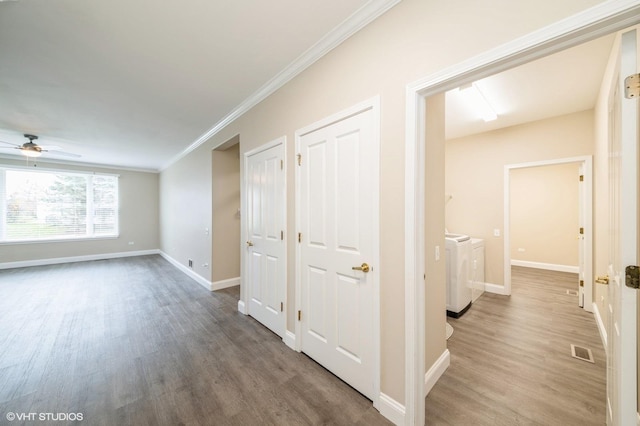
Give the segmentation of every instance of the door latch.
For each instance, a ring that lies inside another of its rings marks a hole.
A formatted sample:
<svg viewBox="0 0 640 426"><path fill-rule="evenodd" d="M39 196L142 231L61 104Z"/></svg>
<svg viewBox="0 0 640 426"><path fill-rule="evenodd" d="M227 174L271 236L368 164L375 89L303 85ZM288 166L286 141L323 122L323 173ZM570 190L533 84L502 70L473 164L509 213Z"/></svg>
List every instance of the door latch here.
<svg viewBox="0 0 640 426"><path fill-rule="evenodd" d="M640 288L640 267L631 265L625 268L625 285L628 287L637 289Z"/></svg>

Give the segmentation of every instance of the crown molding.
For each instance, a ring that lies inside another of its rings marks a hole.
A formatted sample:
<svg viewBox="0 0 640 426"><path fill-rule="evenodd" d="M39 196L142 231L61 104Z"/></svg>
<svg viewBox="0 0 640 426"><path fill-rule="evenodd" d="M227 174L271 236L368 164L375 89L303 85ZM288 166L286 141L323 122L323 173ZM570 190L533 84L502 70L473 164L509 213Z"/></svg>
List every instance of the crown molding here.
<svg viewBox="0 0 640 426"><path fill-rule="evenodd" d="M371 0L317 42L259 89L241 103L222 119L179 154L175 156L158 170L163 171L197 148L232 122L247 112L332 50L357 32L400 2L402 0Z"/></svg>
<svg viewBox="0 0 640 426"><path fill-rule="evenodd" d="M141 168L117 165L113 164L105 164L58 159L37 157L35 158L29 158L30 167L38 167L39 164L54 164L65 165L88 169L95 169L97 168L102 169L147 173L159 173L160 170L152 168ZM17 162L25 161L26 157L22 155L0 154L0 164L3 164L2 160L9 160Z"/></svg>

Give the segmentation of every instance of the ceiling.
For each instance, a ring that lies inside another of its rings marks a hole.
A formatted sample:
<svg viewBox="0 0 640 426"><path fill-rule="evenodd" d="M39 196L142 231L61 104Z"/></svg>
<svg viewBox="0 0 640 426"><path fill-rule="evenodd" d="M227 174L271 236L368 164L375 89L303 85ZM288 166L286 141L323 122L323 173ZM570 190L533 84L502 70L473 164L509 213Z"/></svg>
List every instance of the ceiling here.
<svg viewBox="0 0 640 426"><path fill-rule="evenodd" d="M151 0L78 1L74 0L0 1L0 141L24 144L23 133L38 134L40 145L56 145L65 152L79 154L81 163L159 171L185 152L205 140L217 124L267 95L349 34L400 0L339 0L307 2L296 0L261 1L257 0L186 0L159 4ZM477 82L485 97L490 100L500 117L485 124L455 91L447 92L446 133L449 139L593 108L614 37L608 36ZM46 154L49 159L70 160L52 150ZM0 156L21 154L17 150L0 149Z"/></svg>
<svg viewBox="0 0 640 426"><path fill-rule="evenodd" d="M386 0L338 0L322 1L276 0L272 1L250 0L187 0L159 3L152 0L19 0L0 3L0 141L24 144L23 133L38 134L40 145L55 145L70 153L81 154L81 162L153 170L160 169L199 139L237 107L277 78L279 73L291 65L310 64L319 49L329 47L330 34L345 34L345 28L361 25L397 2ZM15 149L1 149L0 154L21 154ZM53 151L46 156L58 158Z"/></svg>
<svg viewBox="0 0 640 426"><path fill-rule="evenodd" d="M463 93L455 89L446 93L446 139L452 139L562 115L591 109L595 106L603 77L615 36L612 34L483 79L475 83L498 115L496 120L485 123L466 100Z"/></svg>

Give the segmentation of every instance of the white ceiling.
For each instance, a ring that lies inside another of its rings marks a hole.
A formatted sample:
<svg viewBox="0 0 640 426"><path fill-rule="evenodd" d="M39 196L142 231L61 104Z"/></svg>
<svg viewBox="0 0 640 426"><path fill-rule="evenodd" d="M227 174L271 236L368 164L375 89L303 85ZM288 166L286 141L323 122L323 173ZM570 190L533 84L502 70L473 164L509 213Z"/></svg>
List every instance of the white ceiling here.
<svg viewBox="0 0 640 426"><path fill-rule="evenodd" d="M0 2L0 141L24 144L23 132L40 135L39 144L60 146L64 151L82 155L80 162L129 168L159 170L191 147L203 141L211 129L249 100L291 77L346 35L400 0L339 0L308 2L296 0L276 0L269 2L257 0L188 0L158 3L151 0L80 1L74 0L20 0ZM613 38L609 36L480 81L478 85L497 110L499 119L485 124L452 92L447 93L446 131L448 139L593 108ZM2 149L0 155L20 155L16 149ZM49 159L70 159L48 152Z"/></svg>
<svg viewBox="0 0 640 426"><path fill-rule="evenodd" d="M595 105L600 87L615 35L603 37L476 82L481 92L493 107L498 116L495 121L484 122L473 108L465 101L464 94L454 89L446 93L446 138L451 139L562 115L592 109Z"/></svg>
<svg viewBox="0 0 640 426"><path fill-rule="evenodd" d="M326 47L326 34L340 32L373 10L384 10L398 0L335 0L321 1L269 0L185 0L170 2L147 0L80 1L76 0L20 0L0 3L0 141L24 144L23 132L39 135L41 145L57 145L66 151L82 155L81 162L157 170L164 166L296 60L308 59L313 47ZM19 154L18 150L2 149L0 154Z"/></svg>

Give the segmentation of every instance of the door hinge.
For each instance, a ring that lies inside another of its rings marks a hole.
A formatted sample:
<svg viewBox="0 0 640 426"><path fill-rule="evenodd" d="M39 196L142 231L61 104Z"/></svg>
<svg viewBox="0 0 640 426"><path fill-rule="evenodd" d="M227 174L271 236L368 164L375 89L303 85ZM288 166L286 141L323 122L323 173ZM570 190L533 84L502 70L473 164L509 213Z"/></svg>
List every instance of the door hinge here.
<svg viewBox="0 0 640 426"><path fill-rule="evenodd" d="M624 82L625 90L625 98L630 99L637 99L640 95L640 74L633 74L625 78Z"/></svg>
<svg viewBox="0 0 640 426"><path fill-rule="evenodd" d="M281 240L284 240L284 231L281 231Z"/></svg>
<svg viewBox="0 0 640 426"><path fill-rule="evenodd" d="M284 160L281 159L280 161L281 169L282 171L284 168Z"/></svg>
<svg viewBox="0 0 640 426"><path fill-rule="evenodd" d="M297 159L299 167L301 165L301 161L302 157L300 153L298 154L297 155Z"/></svg>
<svg viewBox="0 0 640 426"><path fill-rule="evenodd" d="M579 280L579 285L580 287L584 287L584 280Z"/></svg>
<svg viewBox="0 0 640 426"><path fill-rule="evenodd" d="M298 242L301 243L302 237L302 235L299 231L298 236Z"/></svg>
<svg viewBox="0 0 640 426"><path fill-rule="evenodd" d="M584 228L582 227L579 228L579 232L582 236L584 233Z"/></svg>
<svg viewBox="0 0 640 426"><path fill-rule="evenodd" d="M628 287L637 289L640 288L640 269L638 266L630 265L625 268L625 285Z"/></svg>
<svg viewBox="0 0 640 426"><path fill-rule="evenodd" d="M584 181L584 175L580 175L579 177L579 181L582 182Z"/></svg>
<svg viewBox="0 0 640 426"><path fill-rule="evenodd" d="M280 311L283 312L284 308L283 302L281 302L280 305Z"/></svg>
<svg viewBox="0 0 640 426"><path fill-rule="evenodd" d="M298 321L301 321L301 310L298 310L298 316L297 314L298 318Z"/></svg>

